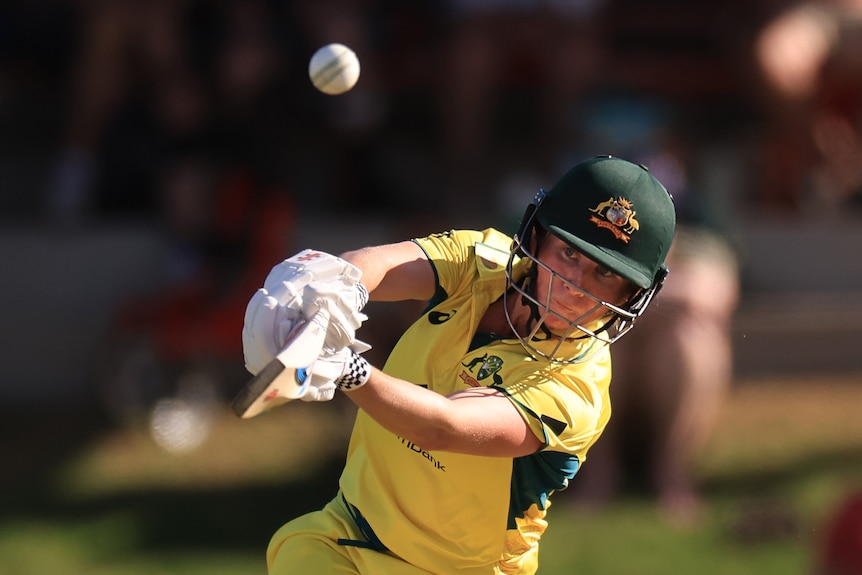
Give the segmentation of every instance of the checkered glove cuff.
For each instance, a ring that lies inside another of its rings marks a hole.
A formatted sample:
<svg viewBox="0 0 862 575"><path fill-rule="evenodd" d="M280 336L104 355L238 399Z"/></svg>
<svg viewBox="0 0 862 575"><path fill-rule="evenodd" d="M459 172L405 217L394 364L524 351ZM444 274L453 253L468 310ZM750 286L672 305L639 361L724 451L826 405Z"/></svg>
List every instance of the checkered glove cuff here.
<svg viewBox="0 0 862 575"><path fill-rule="evenodd" d="M356 310L361 311L365 307L368 302L369 298L369 293L366 287L361 282L357 282L356 286L357 294Z"/></svg>
<svg viewBox="0 0 862 575"><path fill-rule="evenodd" d="M368 381L371 371L371 367L368 361L363 357L354 351L345 367L345 372L338 378L335 381L336 386L343 391L349 391L362 386Z"/></svg>

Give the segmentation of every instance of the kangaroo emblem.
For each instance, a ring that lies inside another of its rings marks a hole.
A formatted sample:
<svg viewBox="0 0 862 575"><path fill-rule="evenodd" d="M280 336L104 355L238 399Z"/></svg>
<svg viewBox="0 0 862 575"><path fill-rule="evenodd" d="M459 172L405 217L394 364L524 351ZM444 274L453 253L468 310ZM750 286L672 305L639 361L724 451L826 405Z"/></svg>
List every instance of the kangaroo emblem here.
<svg viewBox="0 0 862 575"><path fill-rule="evenodd" d="M593 216L589 219L598 226L609 230L619 239L627 243L631 238L631 234L639 229L639 223L636 218L636 212L633 208L633 204L628 199L620 197L616 198L611 197L606 201L600 203L594 208L590 208L589 211L600 216Z"/></svg>
<svg viewBox="0 0 862 575"><path fill-rule="evenodd" d="M502 368L503 362L501 358L493 355L486 354L473 359L467 363L461 363L471 374L478 366L479 368L475 378L480 381L491 377L495 384L502 384L502 379L497 372Z"/></svg>

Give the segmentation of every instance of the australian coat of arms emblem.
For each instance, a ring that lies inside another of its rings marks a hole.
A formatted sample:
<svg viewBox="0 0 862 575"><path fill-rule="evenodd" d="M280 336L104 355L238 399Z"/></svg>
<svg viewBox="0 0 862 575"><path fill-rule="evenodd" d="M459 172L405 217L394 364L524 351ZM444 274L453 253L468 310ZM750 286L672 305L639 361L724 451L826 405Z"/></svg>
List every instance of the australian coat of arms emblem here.
<svg viewBox="0 0 862 575"><path fill-rule="evenodd" d="M639 229L639 223L635 217L636 213L631 202L623 197L615 198L611 197L606 201L600 203L594 208L590 208L590 212L597 215L590 216L590 221L602 228L611 231L617 239L627 243L631 240L631 234Z"/></svg>

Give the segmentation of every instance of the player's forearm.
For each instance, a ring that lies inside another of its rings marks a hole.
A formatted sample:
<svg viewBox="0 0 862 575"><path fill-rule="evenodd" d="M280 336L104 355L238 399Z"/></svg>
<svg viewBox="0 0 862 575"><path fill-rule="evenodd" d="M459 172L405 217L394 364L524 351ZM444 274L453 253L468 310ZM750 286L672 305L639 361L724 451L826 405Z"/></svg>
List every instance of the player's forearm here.
<svg viewBox="0 0 862 575"><path fill-rule="evenodd" d="M357 389L347 392L348 397L359 407L387 430L428 450L443 449L452 449L449 437L455 426L449 420L450 400L421 386L413 385L384 373L378 369L372 368L371 376L365 385Z"/></svg>
<svg viewBox="0 0 862 575"><path fill-rule="evenodd" d="M429 451L446 451L485 456L518 457L533 453L541 447L541 442L528 427L525 421L509 399L499 390L488 387L471 388L448 396L442 396L423 387L392 377L375 368L371 368L371 374L366 384L346 393L352 400L378 423L391 432Z"/></svg>

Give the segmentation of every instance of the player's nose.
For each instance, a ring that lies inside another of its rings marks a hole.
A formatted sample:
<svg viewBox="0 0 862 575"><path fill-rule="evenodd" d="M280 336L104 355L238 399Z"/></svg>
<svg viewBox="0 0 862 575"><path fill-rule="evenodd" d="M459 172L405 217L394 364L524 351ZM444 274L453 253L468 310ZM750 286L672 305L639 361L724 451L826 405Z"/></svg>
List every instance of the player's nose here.
<svg viewBox="0 0 862 575"><path fill-rule="evenodd" d="M565 278L566 281L562 282L567 292L583 296L582 291L584 287L583 284L587 275L587 271L584 264L580 263L568 269Z"/></svg>

